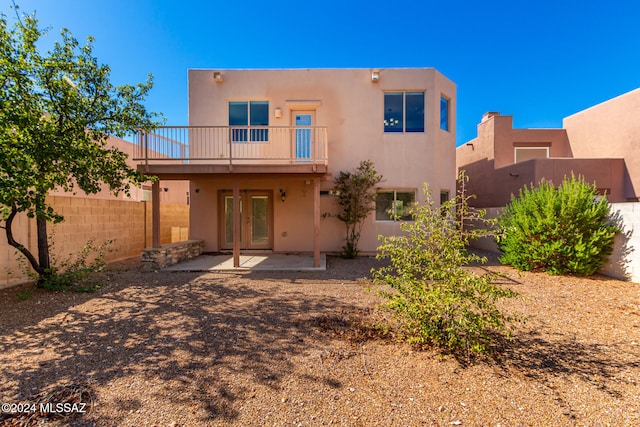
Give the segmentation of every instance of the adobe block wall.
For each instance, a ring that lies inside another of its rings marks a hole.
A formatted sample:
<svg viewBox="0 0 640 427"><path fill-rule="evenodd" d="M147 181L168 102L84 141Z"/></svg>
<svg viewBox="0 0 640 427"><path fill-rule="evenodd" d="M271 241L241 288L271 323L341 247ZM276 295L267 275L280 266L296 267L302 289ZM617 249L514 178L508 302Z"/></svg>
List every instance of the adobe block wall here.
<svg viewBox="0 0 640 427"><path fill-rule="evenodd" d="M175 243L175 242L189 239L189 205L183 204L161 204L160 214L161 240L161 244ZM176 236L176 228L177 228L179 232ZM151 211L151 206L149 203L148 207ZM151 233L149 232L148 236L151 237ZM148 246L150 245L150 240Z"/></svg>
<svg viewBox="0 0 640 427"><path fill-rule="evenodd" d="M106 255L106 260L112 260L130 257L140 253L144 246L145 240L145 208L146 202L139 202L75 198L54 196L49 199L54 209L65 217L65 222L49 226L49 230L53 237L54 250L52 255L65 257L67 254L79 252L90 239L94 239L96 245L109 240L115 240L109 247L113 250Z"/></svg>
<svg viewBox="0 0 640 427"><path fill-rule="evenodd" d="M96 246L108 240L114 241L109 247L112 251L105 254L105 260L109 261L140 256L143 249L151 244L151 202L98 199L58 196L49 196L48 200L56 212L64 215L65 221L58 224L49 224L52 263L67 259L69 255L79 253L91 238ZM23 271L27 260L21 255L17 255L15 249L8 245L4 229L0 232L0 288L27 281L28 277ZM189 228L188 205L161 204L161 244L171 243L171 227ZM15 240L24 245L37 257L37 238L35 220L27 218L25 214L18 214L14 221L13 231Z"/></svg>

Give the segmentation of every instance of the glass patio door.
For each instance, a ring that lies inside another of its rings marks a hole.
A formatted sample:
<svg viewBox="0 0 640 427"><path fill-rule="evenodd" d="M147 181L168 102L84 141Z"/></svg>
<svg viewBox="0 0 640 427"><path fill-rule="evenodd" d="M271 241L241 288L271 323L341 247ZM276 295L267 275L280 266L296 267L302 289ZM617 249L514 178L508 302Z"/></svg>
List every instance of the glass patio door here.
<svg viewBox="0 0 640 427"><path fill-rule="evenodd" d="M240 249L272 249L272 237L271 192L261 191L247 191L240 194ZM233 249L233 195L228 192L223 192L222 197L223 212L222 219L222 236L221 249Z"/></svg>

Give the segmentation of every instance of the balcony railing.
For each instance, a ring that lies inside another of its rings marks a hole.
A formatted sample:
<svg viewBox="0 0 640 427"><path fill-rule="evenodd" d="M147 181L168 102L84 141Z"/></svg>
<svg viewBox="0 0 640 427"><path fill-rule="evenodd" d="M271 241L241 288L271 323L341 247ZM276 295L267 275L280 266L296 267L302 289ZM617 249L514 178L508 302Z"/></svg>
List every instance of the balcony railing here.
<svg viewBox="0 0 640 427"><path fill-rule="evenodd" d="M239 164L250 165L273 164L277 165L307 163L327 165L327 127L317 126L279 126L275 127L237 126L216 126L210 127L184 126L182 127L160 127L150 133L140 131L137 135L137 151L133 159L149 165L160 164Z"/></svg>

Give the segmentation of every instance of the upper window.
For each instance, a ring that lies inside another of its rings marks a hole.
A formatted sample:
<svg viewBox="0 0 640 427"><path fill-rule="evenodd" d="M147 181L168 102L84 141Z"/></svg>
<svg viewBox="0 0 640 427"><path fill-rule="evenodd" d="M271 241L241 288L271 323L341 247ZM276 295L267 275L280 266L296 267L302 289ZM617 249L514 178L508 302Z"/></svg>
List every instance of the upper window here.
<svg viewBox="0 0 640 427"><path fill-rule="evenodd" d="M440 129L447 131L449 131L449 101L446 97L441 97L440 102Z"/></svg>
<svg viewBox="0 0 640 427"><path fill-rule="evenodd" d="M379 190L376 195L376 220L381 221L411 220L412 218L410 211L415 202L415 191Z"/></svg>
<svg viewBox="0 0 640 427"><path fill-rule="evenodd" d="M384 94L384 132L424 132L424 92L388 92Z"/></svg>
<svg viewBox="0 0 640 427"><path fill-rule="evenodd" d="M514 163L517 163L536 158L549 158L549 147L514 147Z"/></svg>
<svg viewBox="0 0 640 427"><path fill-rule="evenodd" d="M232 127L231 131L232 141L237 142L255 141L260 142L268 141L269 109L269 105L268 101L229 101L229 126ZM236 126L244 128L232 128Z"/></svg>

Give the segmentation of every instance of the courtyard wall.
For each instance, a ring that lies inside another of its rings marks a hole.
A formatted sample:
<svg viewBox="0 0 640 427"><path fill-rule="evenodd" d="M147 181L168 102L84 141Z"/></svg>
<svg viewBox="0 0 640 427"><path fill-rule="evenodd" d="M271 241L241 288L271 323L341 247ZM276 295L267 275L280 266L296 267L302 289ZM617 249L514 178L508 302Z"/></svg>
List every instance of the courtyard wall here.
<svg viewBox="0 0 640 427"><path fill-rule="evenodd" d="M113 240L105 257L106 261L112 261L140 256L143 249L151 245L151 202L57 196L49 196L48 201L56 212L64 216L65 221L58 224L49 224L48 229L52 246L52 260L63 260L68 258L70 254L77 254L92 238L96 246L108 240ZM184 204L161 203L161 245L189 239L189 206ZM4 230L0 228L0 289L30 280L23 269L27 264L26 259L8 244ZM35 220L27 218L26 214L18 214L14 220L13 229L14 239L23 244L37 257L37 237Z"/></svg>

